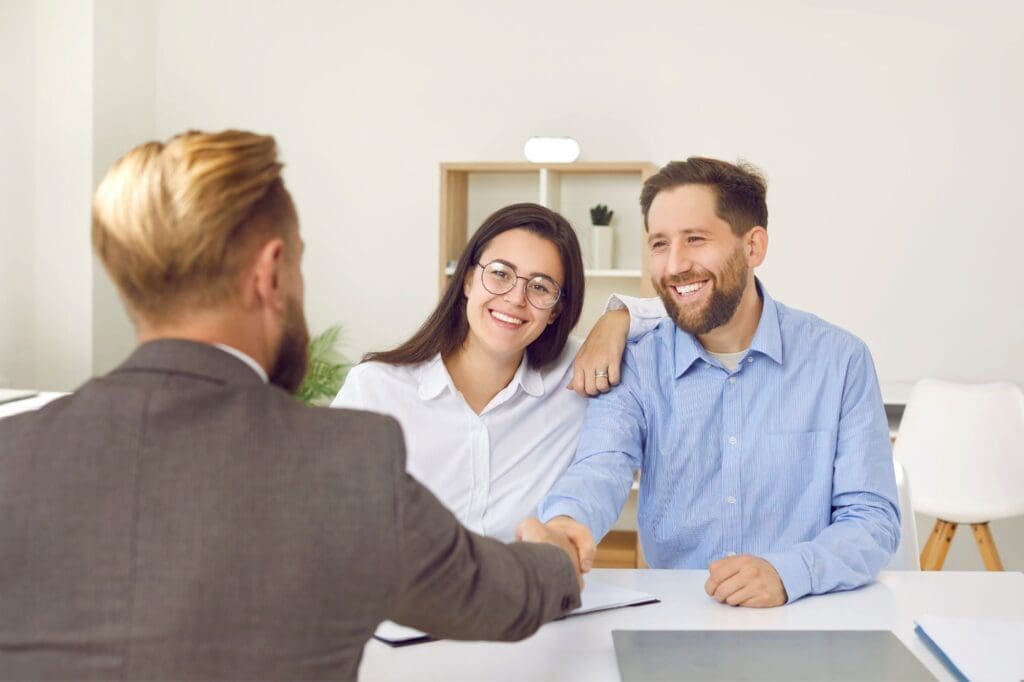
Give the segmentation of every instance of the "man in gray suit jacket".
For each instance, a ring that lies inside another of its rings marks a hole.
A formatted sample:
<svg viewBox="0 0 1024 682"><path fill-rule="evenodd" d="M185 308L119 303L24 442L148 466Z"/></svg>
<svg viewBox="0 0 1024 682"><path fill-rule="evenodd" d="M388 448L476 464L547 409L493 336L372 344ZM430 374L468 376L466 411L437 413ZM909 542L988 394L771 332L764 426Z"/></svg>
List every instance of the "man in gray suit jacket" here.
<svg viewBox="0 0 1024 682"><path fill-rule="evenodd" d="M230 131L217 134L192 133L137 148L115 164L97 191L93 211L93 243L135 321L141 345L121 367L40 410L0 421L0 679L155 679L354 679L364 644L380 621L389 618L444 638L517 640L580 604L576 553L567 540L530 521L524 533L548 543L505 545L466 531L428 491L405 473L403 436L392 418L362 412L304 407L290 395L304 375L307 334L302 310L301 243L295 211L282 182L273 138Z"/></svg>

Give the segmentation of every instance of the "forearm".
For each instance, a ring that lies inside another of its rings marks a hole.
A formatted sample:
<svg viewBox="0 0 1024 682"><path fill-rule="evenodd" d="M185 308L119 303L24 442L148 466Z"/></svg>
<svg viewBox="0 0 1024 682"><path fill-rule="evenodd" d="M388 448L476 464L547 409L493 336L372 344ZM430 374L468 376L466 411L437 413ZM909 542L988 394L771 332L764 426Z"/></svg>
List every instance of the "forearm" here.
<svg viewBox="0 0 1024 682"><path fill-rule="evenodd" d="M836 513L832 524L811 541L799 543L787 550L761 555L776 569L786 589L788 602L792 602L808 594L819 594L856 588L872 581L889 560L899 541L899 521L897 511L883 497L867 502L862 502L844 507Z"/></svg>
<svg viewBox="0 0 1024 682"><path fill-rule="evenodd" d="M579 605L579 585L573 563L564 551L555 546L527 543L509 545L469 532L423 485L404 474L399 514L402 530L398 543L399 586L390 616L394 620L443 638L513 640L528 636L544 623Z"/></svg>
<svg viewBox="0 0 1024 682"><path fill-rule="evenodd" d="M531 543L503 544L495 540L474 534L459 526L449 552L441 553L437 565L423 568L397 602L391 619L424 631L436 637L453 639L515 641L530 636L542 625L579 606L579 586L573 565L564 552L555 546Z"/></svg>
<svg viewBox="0 0 1024 682"><path fill-rule="evenodd" d="M545 522L557 516L568 516L588 527L597 542L605 535L618 518L628 496L636 466L629 456L616 452L604 452L574 461L541 503L538 511L540 520Z"/></svg>
<svg viewBox="0 0 1024 682"><path fill-rule="evenodd" d="M624 310L628 312L630 320L628 335L628 339L635 340L654 329L666 315L666 310L660 298L642 298L613 293L606 304L606 312L620 310Z"/></svg>

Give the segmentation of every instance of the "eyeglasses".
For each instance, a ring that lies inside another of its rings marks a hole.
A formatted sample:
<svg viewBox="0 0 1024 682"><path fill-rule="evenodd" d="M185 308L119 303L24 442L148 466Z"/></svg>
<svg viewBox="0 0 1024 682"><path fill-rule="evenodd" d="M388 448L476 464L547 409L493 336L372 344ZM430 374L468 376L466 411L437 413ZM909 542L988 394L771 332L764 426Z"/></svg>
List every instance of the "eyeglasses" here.
<svg viewBox="0 0 1024 682"><path fill-rule="evenodd" d="M536 308L544 310L549 309L556 305L561 295L561 287L552 279L544 275L536 275L530 278L519 276L515 269L502 261L495 260L485 264L476 264L483 270L482 277L482 284L489 293L496 295L503 295L513 290L519 279L526 280L525 292L528 302Z"/></svg>

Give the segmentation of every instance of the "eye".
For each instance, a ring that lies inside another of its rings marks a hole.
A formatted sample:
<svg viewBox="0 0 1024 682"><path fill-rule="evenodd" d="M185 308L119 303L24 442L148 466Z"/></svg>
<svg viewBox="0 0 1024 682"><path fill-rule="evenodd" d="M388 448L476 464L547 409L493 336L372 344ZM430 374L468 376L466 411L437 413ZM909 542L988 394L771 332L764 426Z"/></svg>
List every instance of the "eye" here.
<svg viewBox="0 0 1024 682"><path fill-rule="evenodd" d="M652 251L657 251L666 248L668 244L667 240L658 240L651 242L650 247Z"/></svg>
<svg viewBox="0 0 1024 682"><path fill-rule="evenodd" d="M503 281L508 279L512 276L508 271L502 268L493 268L488 271L495 278Z"/></svg>
<svg viewBox="0 0 1024 682"><path fill-rule="evenodd" d="M531 282L531 289L535 292L539 294L550 295L552 291L549 286L541 282Z"/></svg>
<svg viewBox="0 0 1024 682"><path fill-rule="evenodd" d="M692 244L705 241L705 238L700 236L692 236L688 237L687 242Z"/></svg>

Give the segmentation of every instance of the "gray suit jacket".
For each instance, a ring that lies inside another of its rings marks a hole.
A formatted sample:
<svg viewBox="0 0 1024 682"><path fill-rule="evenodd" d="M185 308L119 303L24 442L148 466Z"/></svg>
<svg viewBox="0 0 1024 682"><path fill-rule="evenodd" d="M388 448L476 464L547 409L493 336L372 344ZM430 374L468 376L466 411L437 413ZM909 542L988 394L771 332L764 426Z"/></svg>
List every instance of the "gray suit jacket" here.
<svg viewBox="0 0 1024 682"><path fill-rule="evenodd" d="M163 339L141 346L120 368L36 412L0 420L0 679L155 679L355 678L364 644L380 620L390 618L446 638L515 640L580 604L572 562L556 547L530 544L508 545L467 532L434 496L405 473L403 435L393 419L365 412L306 407L276 387L265 385L245 363L209 345Z"/></svg>

